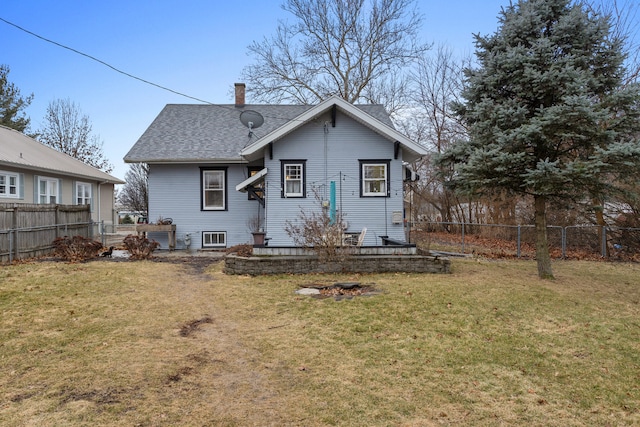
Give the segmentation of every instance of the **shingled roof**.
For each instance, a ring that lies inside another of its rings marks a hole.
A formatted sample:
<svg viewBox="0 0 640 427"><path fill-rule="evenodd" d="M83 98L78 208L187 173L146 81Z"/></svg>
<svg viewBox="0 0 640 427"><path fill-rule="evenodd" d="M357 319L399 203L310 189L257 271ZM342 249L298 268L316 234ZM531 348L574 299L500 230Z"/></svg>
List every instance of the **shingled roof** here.
<svg viewBox="0 0 640 427"><path fill-rule="evenodd" d="M4 126L0 126L0 167L3 165L47 173L56 173L91 180L97 180L108 183L117 184L124 184L124 181L104 172L70 156L45 145L22 133Z"/></svg>
<svg viewBox="0 0 640 427"><path fill-rule="evenodd" d="M246 147L259 141L261 137L270 134L315 106L308 105L279 105L247 104L240 108L232 104L199 105L189 104L167 104L131 149L124 158L125 162L132 163L140 162L149 163L180 163L213 162L236 163L245 161L240 152ZM240 113L249 110L260 113L264 118L264 124L252 131L253 135L249 137L249 129L240 122ZM387 126L394 128L389 116L382 105L355 105L360 109Z"/></svg>

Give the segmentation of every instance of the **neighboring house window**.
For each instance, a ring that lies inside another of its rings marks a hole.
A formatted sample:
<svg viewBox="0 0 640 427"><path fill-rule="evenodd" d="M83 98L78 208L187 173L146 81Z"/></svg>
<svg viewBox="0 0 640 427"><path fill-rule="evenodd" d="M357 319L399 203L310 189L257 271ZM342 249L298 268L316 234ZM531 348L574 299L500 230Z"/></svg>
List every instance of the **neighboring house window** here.
<svg viewBox="0 0 640 427"><path fill-rule="evenodd" d="M18 198L19 196L18 188L19 184L19 178L18 174L0 171L0 197L13 198Z"/></svg>
<svg viewBox="0 0 640 427"><path fill-rule="evenodd" d="M202 169L202 210L226 210L226 170L222 169Z"/></svg>
<svg viewBox="0 0 640 427"><path fill-rule="evenodd" d="M305 165L306 161L302 160L283 160L281 164L282 172L282 197L286 198L293 197L305 197L306 192L305 189Z"/></svg>
<svg viewBox="0 0 640 427"><path fill-rule="evenodd" d="M383 160L360 160L361 196L366 197L386 197L389 193L389 161Z"/></svg>
<svg viewBox="0 0 640 427"><path fill-rule="evenodd" d="M76 185L76 205L91 205L91 192L92 188L91 184L87 183L77 182Z"/></svg>
<svg viewBox="0 0 640 427"><path fill-rule="evenodd" d="M43 204L57 204L59 195L58 192L58 179L42 177L38 177L38 203Z"/></svg>
<svg viewBox="0 0 640 427"><path fill-rule="evenodd" d="M226 247L226 232L220 232L206 231L202 233L202 247Z"/></svg>

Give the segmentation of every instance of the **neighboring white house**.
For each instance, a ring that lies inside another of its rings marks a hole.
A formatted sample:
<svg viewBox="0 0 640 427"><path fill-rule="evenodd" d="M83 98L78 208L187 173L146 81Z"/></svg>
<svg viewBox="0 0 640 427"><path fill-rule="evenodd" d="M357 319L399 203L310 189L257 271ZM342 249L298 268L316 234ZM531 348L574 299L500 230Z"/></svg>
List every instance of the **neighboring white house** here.
<svg viewBox="0 0 640 427"><path fill-rule="evenodd" d="M155 222L159 218L171 218L176 226L178 245L188 236L192 248L223 248L252 241L248 224L255 215L260 217L270 246L290 246L294 243L284 230L286 220L295 221L303 210L333 209L341 213L353 233L367 228L364 245L380 245L380 235L404 241L403 214L403 161L409 162L427 154L425 149L395 130L388 114L381 105L353 105L338 97L332 97L316 105L244 105L244 84L236 84L236 103L223 105L166 105L124 158L127 163L143 162L149 164L149 222ZM166 232L151 236L167 247Z"/></svg>
<svg viewBox="0 0 640 427"><path fill-rule="evenodd" d="M89 204L91 208L91 217L94 222L104 221L105 225L115 224L116 218L114 195L114 185L125 182L84 163L68 155L55 150L18 131L0 125L0 203L56 204L77 205Z"/></svg>

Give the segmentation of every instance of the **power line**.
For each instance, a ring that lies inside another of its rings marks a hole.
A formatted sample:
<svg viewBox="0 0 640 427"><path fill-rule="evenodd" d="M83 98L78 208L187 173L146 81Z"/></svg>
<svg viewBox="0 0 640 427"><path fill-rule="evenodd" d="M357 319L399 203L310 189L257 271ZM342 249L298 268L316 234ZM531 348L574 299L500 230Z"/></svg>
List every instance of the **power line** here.
<svg viewBox="0 0 640 427"><path fill-rule="evenodd" d="M169 92L209 105L217 105L208 101L197 98L169 88L147 80L124 71L108 63L93 56L73 48L47 38L28 30L20 26L1 17L0 20L1 21L39 39L90 59L103 65L121 74L134 79Z"/></svg>
<svg viewBox="0 0 640 427"><path fill-rule="evenodd" d="M91 55L78 50L40 35L12 22L0 17L0 21L1 21L26 33L39 39L77 54L99 63L116 72L133 79L180 96L199 102L216 107L234 111L238 111L236 109L223 105L214 103L192 96L186 94L147 80L122 70L102 60ZM282 117L269 115L264 116L274 119L280 119L290 121L297 121L304 122L304 120L286 117Z"/></svg>
<svg viewBox="0 0 640 427"><path fill-rule="evenodd" d="M221 104L217 104L192 96L183 93L139 77L120 69L108 63L93 56L63 44L47 38L24 28L1 17L0 20L1 21L39 39L77 54L99 63L125 76L180 96L212 106L233 111L238 111L234 108L230 107ZM287 117L283 117L268 115L264 116L274 119L280 119L290 121L303 121Z"/></svg>

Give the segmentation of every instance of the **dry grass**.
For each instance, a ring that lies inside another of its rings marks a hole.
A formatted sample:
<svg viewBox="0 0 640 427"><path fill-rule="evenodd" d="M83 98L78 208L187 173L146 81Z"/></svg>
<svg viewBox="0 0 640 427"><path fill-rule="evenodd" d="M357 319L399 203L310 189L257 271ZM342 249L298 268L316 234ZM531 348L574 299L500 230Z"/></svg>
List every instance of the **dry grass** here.
<svg viewBox="0 0 640 427"><path fill-rule="evenodd" d="M354 276L325 275L262 277L227 277L216 264L205 271L189 263L119 262L99 261L76 265L48 262L0 267L0 358L3 374L0 378L0 425L20 426L136 425L141 426L279 426L352 425L357 426L506 425L561 426L640 424L640 265L570 261L554 263L555 281L539 281L532 261L495 261L453 260L453 274L444 276L397 274ZM329 284L341 281L358 281L382 291L379 295L338 301L298 296L293 291L305 284Z"/></svg>

